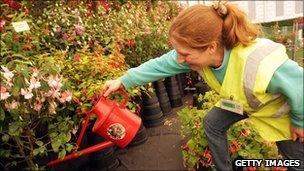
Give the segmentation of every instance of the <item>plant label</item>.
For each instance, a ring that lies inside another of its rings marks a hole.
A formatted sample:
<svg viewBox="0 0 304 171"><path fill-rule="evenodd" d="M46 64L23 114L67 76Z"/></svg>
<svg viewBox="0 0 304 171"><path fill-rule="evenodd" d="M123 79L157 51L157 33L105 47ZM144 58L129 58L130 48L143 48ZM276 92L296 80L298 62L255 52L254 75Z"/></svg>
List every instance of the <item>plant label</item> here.
<svg viewBox="0 0 304 171"><path fill-rule="evenodd" d="M243 105L241 103L231 100L225 99L221 99L221 103L220 104L222 109L226 110L239 114L243 115Z"/></svg>
<svg viewBox="0 0 304 171"><path fill-rule="evenodd" d="M22 21L20 22L13 22L12 24L16 32L20 32L28 30L30 30L29 26L26 21Z"/></svg>

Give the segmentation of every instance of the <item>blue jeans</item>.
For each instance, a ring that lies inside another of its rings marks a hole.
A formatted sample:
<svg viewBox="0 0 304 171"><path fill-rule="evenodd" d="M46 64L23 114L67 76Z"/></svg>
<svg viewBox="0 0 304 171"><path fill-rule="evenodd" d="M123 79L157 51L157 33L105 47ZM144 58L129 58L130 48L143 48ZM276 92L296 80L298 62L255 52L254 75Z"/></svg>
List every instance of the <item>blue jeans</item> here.
<svg viewBox="0 0 304 171"><path fill-rule="evenodd" d="M203 124L207 138L208 144L212 154L214 164L217 170L220 171L232 170L232 166L229 155L228 148L228 142L226 132L232 124L233 124L248 117L245 115L240 115L217 107L213 107L215 108L211 109L204 119ZM289 167L288 170L303 170L304 162L303 160L304 156L303 144L297 141L285 140L287 141L281 141L276 143L280 152L281 152L285 159L301 159L301 167Z"/></svg>

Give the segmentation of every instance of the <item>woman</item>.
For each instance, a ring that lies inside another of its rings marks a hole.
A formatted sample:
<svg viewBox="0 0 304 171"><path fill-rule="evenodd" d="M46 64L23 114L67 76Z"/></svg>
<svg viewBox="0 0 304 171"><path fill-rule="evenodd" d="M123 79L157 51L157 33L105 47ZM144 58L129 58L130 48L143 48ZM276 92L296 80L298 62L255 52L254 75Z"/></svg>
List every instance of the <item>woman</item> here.
<svg viewBox="0 0 304 171"><path fill-rule="evenodd" d="M125 75L116 80L107 81L103 87L105 96L121 87L128 88L137 85L142 85L169 76L194 70L202 76L209 86L220 94L221 99L213 109L205 117L203 123L215 165L218 170L232 170L228 150L226 131L233 123L249 117L263 138L269 141L276 141L278 147L285 159L302 159L300 167L289 167L290 170L303 170L303 144L304 139L303 128L303 69L287 57L284 46L269 40L257 38L259 29L248 21L245 14L231 4L219 3L212 6L196 5L182 11L173 22L169 32L170 43L174 49L161 57L150 60L135 68L130 69Z"/></svg>

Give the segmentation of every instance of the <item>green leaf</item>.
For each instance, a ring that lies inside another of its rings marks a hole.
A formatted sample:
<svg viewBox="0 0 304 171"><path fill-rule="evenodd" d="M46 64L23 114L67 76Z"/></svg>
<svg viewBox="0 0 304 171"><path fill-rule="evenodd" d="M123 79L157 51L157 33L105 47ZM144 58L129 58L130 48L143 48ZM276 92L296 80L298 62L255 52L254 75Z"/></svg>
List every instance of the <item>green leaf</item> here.
<svg viewBox="0 0 304 171"><path fill-rule="evenodd" d="M2 136L2 141L4 142L8 142L9 138L9 135L5 134Z"/></svg>
<svg viewBox="0 0 304 171"><path fill-rule="evenodd" d="M2 122L5 118L5 113L2 107L0 107L0 119Z"/></svg>
<svg viewBox="0 0 304 171"><path fill-rule="evenodd" d="M33 155L36 156L38 155L40 151L39 148L37 148L33 150Z"/></svg>
<svg viewBox="0 0 304 171"><path fill-rule="evenodd" d="M66 150L67 152L71 152L72 148L73 150L73 145L69 144L68 142L66 145Z"/></svg>
<svg viewBox="0 0 304 171"><path fill-rule="evenodd" d="M62 157L63 159L66 154L66 151L67 150L63 149L59 152L58 157L58 158L62 159Z"/></svg>
<svg viewBox="0 0 304 171"><path fill-rule="evenodd" d="M47 147L42 146L40 147L39 148L39 153L41 154L45 153L47 149L45 148Z"/></svg>
<svg viewBox="0 0 304 171"><path fill-rule="evenodd" d="M59 150L60 145L61 147L61 141L58 139L54 141L51 143L52 148L54 152L58 152Z"/></svg>
<svg viewBox="0 0 304 171"><path fill-rule="evenodd" d="M20 123L16 122L15 122L10 125L9 126L9 133L8 131L9 135L14 136L19 136L21 131Z"/></svg>
<svg viewBox="0 0 304 171"><path fill-rule="evenodd" d="M43 142L41 141L36 141L35 143L39 146L43 146Z"/></svg>
<svg viewBox="0 0 304 171"><path fill-rule="evenodd" d="M57 132L53 132L49 134L50 138L54 138L59 134Z"/></svg>

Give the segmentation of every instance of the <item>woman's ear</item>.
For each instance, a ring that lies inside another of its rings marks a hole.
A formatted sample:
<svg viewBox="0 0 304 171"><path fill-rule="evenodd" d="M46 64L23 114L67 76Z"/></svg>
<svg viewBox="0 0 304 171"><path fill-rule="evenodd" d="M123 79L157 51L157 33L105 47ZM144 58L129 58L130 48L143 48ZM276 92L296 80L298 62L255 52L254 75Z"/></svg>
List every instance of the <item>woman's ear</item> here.
<svg viewBox="0 0 304 171"><path fill-rule="evenodd" d="M218 45L214 40L208 47L207 49L210 55L215 53L218 47Z"/></svg>

